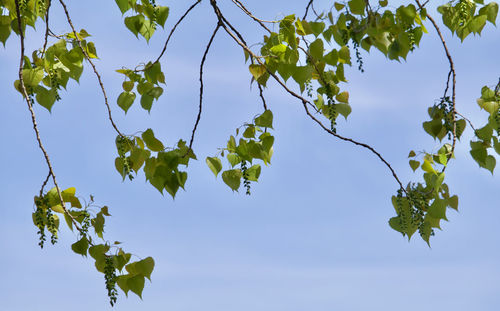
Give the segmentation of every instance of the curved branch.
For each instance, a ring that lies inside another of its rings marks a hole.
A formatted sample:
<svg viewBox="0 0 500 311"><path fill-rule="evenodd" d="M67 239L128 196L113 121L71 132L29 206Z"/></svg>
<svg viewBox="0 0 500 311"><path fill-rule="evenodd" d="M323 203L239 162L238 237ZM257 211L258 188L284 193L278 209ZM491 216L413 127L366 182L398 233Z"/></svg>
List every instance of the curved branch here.
<svg viewBox="0 0 500 311"><path fill-rule="evenodd" d="M453 134L452 141L452 148L450 154L447 156L449 161L453 155L456 145L457 138L456 129L456 117L457 113L456 108L456 73L454 63L446 43L442 34L439 27L434 19L429 15L427 17L430 21L435 29L442 44L447 58L449 63L450 71L452 75L452 117L453 127L452 136ZM421 10L427 2L423 6L419 0L415 0ZM444 166L442 172L445 171L447 166ZM448 82L447 85L445 92L446 93L448 89ZM448 80L449 82L449 73L448 75Z"/></svg>
<svg viewBox="0 0 500 311"><path fill-rule="evenodd" d="M310 0L306 7L305 13L302 19L305 20L307 17L309 10L309 9L312 5L314 0Z"/></svg>
<svg viewBox="0 0 500 311"><path fill-rule="evenodd" d="M87 52L83 47L81 40L80 40L75 28L70 17L67 7L63 0L58 0L62 6L66 16L68 23L72 30L76 40L83 54L91 66L96 76L102 93L104 98L104 103L107 109L108 113L108 118L111 124L114 129L120 136L124 137L125 135L121 133L114 121L112 117L112 114L107 95L105 88L100 75L95 65L92 61Z"/></svg>
<svg viewBox="0 0 500 311"><path fill-rule="evenodd" d="M217 33L221 26L222 25L219 21L209 40L202 58L200 66L200 72L199 79L200 83L199 104L199 109L197 117L192 133L189 145L189 149L187 150L192 150L192 146L197 128L201 118L203 101L203 93L204 89L203 76L203 71L206 58L211 47L213 41Z"/></svg>
<svg viewBox="0 0 500 311"><path fill-rule="evenodd" d="M42 50L42 58L44 54L45 54L47 45L48 44L49 28L49 13L51 5L51 0L49 0L48 3L46 11L45 20L46 24L46 28L44 38L44 44Z"/></svg>
<svg viewBox="0 0 500 311"><path fill-rule="evenodd" d="M285 91L302 102L308 116L322 128L331 135L336 137L344 141L346 141L367 149L377 156L389 169L402 190L406 193L406 190L403 185L392 166L383 158L381 154L372 147L368 145L340 135L332 131L325 126L316 118L310 112L307 106L308 104L314 106L308 100L288 88L282 80L273 72L269 70L265 64L260 60L258 56L253 53L250 48L246 45L234 34L228 28L224 22L225 20L217 5L216 0L209 0L220 22L222 27L231 38L254 58L260 65L265 67L267 71L282 87Z"/></svg>
<svg viewBox="0 0 500 311"><path fill-rule="evenodd" d="M172 29L169 34L162 50L160 54L154 63L155 63L159 62L161 58L164 54L165 53L169 42L171 38L177 27L190 12L192 10L201 2L201 0L197 0L195 3L190 6L187 10L176 23Z"/></svg>

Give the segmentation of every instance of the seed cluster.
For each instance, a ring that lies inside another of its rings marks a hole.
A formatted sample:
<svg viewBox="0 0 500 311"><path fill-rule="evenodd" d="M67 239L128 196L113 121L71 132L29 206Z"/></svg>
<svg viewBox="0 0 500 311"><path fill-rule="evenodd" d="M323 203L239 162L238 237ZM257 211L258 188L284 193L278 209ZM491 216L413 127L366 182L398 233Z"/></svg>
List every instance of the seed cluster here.
<svg viewBox="0 0 500 311"><path fill-rule="evenodd" d="M114 264L113 256L106 256L105 262L104 273L105 281L108 297L109 297L111 306L114 306L117 300L118 293L116 287L116 270Z"/></svg>

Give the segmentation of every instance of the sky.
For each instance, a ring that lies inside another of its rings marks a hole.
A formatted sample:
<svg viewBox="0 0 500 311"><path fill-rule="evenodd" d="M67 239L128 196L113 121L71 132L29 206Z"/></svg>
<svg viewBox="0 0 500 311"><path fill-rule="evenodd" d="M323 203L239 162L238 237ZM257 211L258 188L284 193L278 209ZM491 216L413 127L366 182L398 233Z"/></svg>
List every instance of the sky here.
<svg viewBox="0 0 500 311"><path fill-rule="evenodd" d="M223 311L368 310L497 310L500 303L500 212L497 198L500 179L477 166L467 151L472 131L468 128L456 150L456 158L447 170L447 184L460 197L459 212L448 210L448 220L431 240L431 248L417 236L409 242L386 224L395 213L389 199L398 188L389 171L373 154L328 135L304 115L301 103L286 95L274 82L264 91L274 115L275 150L271 165L263 168L259 183L252 185L252 196L233 192L205 166L204 157L215 155L235 129L262 111L257 91L252 87L242 51L222 32L217 35L205 67L205 104L194 147L199 160L189 164L186 191L180 191L175 200L158 192L139 175L133 182L123 181L114 168L115 134L109 123L96 80L87 66L79 85L72 81L50 114L41 106L36 107L40 130L61 187L75 187L82 198L93 194L97 203L109 206L111 214L105 230L109 240L122 240L125 249L142 257L153 256L156 262L151 283L146 282L142 300L133 295L127 298L121 292L115 310ZM0 116L0 130L4 143L0 157L4 179L0 191L0 265L3 269L0 285L0 311L37 310L110 310L102 274L95 271L92 260L72 253L69 245L77 240L75 234L63 228L58 244L39 250L37 231L32 223L33 199L48 171L37 145L26 105L12 86L17 76L19 45L12 37L0 52L0 91L3 110ZM125 116L115 102L121 90L122 77L114 70L156 58L172 25L191 3L157 2L172 7L165 31L158 31L149 43L135 38L123 25L121 14L113 1L67 1L75 24L92 34L100 59L96 63L109 93L116 122L127 134L151 128L168 146L190 137L198 106L198 66L216 20L208 3L202 3L177 30L162 61L167 84L164 94L149 114L136 103ZM365 73L349 68L346 73L353 112L347 121L339 121L338 132L372 145L390 162L405 183L419 178L408 166L407 154L411 149L433 151L440 145L423 131L421 123L428 118L426 111L442 93L448 69L441 45L432 31L422 39L421 47L401 63L388 60L378 52L363 53ZM483 85L496 85L500 72L497 53L500 49L499 30L488 23L480 38L471 36L462 44L445 29L457 68L457 109L477 125L484 124L487 115L475 104ZM248 7L263 19L275 19L304 10L306 1L248 1ZM263 33L228 1L222 5L225 15L239 27L250 44L261 42ZM51 18L53 32L62 33L68 31L56 2ZM27 51L41 47L41 35L29 30L27 38ZM330 7L329 1L317 1L316 9Z"/></svg>

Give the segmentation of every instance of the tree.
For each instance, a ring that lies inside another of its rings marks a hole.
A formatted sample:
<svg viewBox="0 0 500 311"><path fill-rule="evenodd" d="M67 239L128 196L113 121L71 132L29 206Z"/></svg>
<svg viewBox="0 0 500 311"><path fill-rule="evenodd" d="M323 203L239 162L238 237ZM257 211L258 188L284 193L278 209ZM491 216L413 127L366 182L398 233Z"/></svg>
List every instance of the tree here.
<svg viewBox="0 0 500 311"><path fill-rule="evenodd" d="M180 140L167 149L151 128L134 135L123 134L111 114L112 100L108 96L100 74L94 63L98 53L86 30L77 30L64 1L58 1L63 10L60 18L67 20L70 32L55 35L48 26L43 33L43 46L32 53L24 51L26 25L34 27L39 18L48 25L50 9L53 5L50 1L1 1L0 5L6 13L2 16L1 41L5 44L12 33L19 36L21 49L19 78L14 85L25 99L31 115L37 141L50 171L34 201L36 208L32 219L39 232L41 248L49 236L52 243L58 241L59 215L64 218L67 226L78 234L78 240L71 246L74 252L94 259L97 270L105 274L106 286L111 304L115 304L117 292L116 284L126 293L131 291L141 296L145 281L154 269L154 261L151 257L131 262L131 255L115 243L103 239L105 218L110 216L107 206L97 206L92 196L84 202L76 195L76 188L60 188L38 129L34 107L36 103L50 111L62 96L62 90L71 86L67 81L80 79L84 64L96 74L108 113L109 121L116 132L116 168L123 178L132 180L142 168L147 181L157 189L174 197L187 181L186 165L196 158L193 145L202 114L204 82L203 69L215 36L220 32L226 33L243 51L254 84L262 100L262 112L242 125L215 157L206 157L206 162L211 171L234 191L242 188L247 194L251 194L251 185L259 179L263 164L269 164L273 153L273 115L264 97L264 88L272 80L303 107L307 116L329 135L368 150L386 166L399 188L392 199L396 214L389 222L391 227L409 238L417 232L427 243L446 215L447 207L458 209L458 197L450 192L444 181L446 166L453 159L457 143L468 123L474 131L470 154L479 165L493 172L496 163L491 151L498 152L499 84L483 87L478 105L490 114L485 126L477 128L457 110L455 65L446 41L436 20L420 2L393 7L382 1L372 7L368 2L352 0L346 3L336 3L330 11L320 12L314 9L313 1L307 2L305 16L288 15L278 21L267 22L258 18L240 1L232 1L266 34L258 49L248 44L242 34L226 17L216 1L208 1L207 6L217 19L201 60L199 75L199 108L189 141ZM435 139L445 142L434 152L409 152L410 166L423 174L423 181L405 185L387 159L372 146L347 137L337 127L338 118L350 116L349 94L346 90L345 66L353 65L363 72L362 49L379 51L390 60L404 60L417 48L422 36L433 28L436 32L450 66L443 93L428 111L430 119L423 123L424 130ZM135 104L150 112L163 95L165 76L161 62L172 36L188 15L200 5L202 1L195 1L175 22L158 57L131 69L123 68L116 71L126 77L116 103L126 113ZM495 22L499 6L495 2L487 4L462 0L438 7L444 25L463 42L470 34L480 34L486 24ZM115 1L124 16L125 26L136 36L149 41L155 32L164 26L169 14L169 8L151 1ZM54 188L45 191L48 181L54 183Z"/></svg>

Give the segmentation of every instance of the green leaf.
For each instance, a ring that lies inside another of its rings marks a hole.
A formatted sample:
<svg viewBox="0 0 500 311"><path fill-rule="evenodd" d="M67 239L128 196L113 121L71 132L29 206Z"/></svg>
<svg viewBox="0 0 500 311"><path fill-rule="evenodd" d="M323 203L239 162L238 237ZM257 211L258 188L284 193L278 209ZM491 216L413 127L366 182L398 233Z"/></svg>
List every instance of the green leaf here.
<svg viewBox="0 0 500 311"><path fill-rule="evenodd" d="M233 167L241 162L242 160L237 154L233 153L229 153L227 156L227 159L228 161L231 165Z"/></svg>
<svg viewBox="0 0 500 311"><path fill-rule="evenodd" d="M96 235L100 237L101 239L103 236L105 220L104 217L102 213L98 213L94 219L92 219L92 225L94 228Z"/></svg>
<svg viewBox="0 0 500 311"><path fill-rule="evenodd" d="M135 269L137 273L149 279L150 281L150 277L155 265L154 259L152 257L148 257L144 259L135 263Z"/></svg>
<svg viewBox="0 0 500 311"><path fill-rule="evenodd" d="M343 92L338 94L336 97L337 100L342 103L348 103L349 99L349 93L345 91Z"/></svg>
<svg viewBox="0 0 500 311"><path fill-rule="evenodd" d="M255 80L259 80L267 71L265 66L263 65L253 64L249 66L249 70L250 72L253 76Z"/></svg>
<svg viewBox="0 0 500 311"><path fill-rule="evenodd" d="M337 112L343 116L347 121L347 118L351 112L352 110L350 106L351 105L340 103L336 104L335 103L335 108Z"/></svg>
<svg viewBox="0 0 500 311"><path fill-rule="evenodd" d="M131 107L135 100L136 96L136 94L132 92L122 92L119 96L117 100L117 103L119 107L123 109L126 114L128 110Z"/></svg>
<svg viewBox="0 0 500 311"><path fill-rule="evenodd" d="M106 252L109 251L110 247L111 246L103 244L100 244L92 246L88 249L90 256L96 260L102 257L104 257Z"/></svg>
<svg viewBox="0 0 500 311"><path fill-rule="evenodd" d="M428 173L432 173L435 174L437 173L435 169L433 168L431 164L428 160L424 160L424 161L421 167L423 168L421 169Z"/></svg>
<svg viewBox="0 0 500 311"><path fill-rule="evenodd" d="M130 17L125 17L124 22L127 28L137 37L143 26L144 26L145 20L144 16L139 14L139 15L132 16Z"/></svg>
<svg viewBox="0 0 500 311"><path fill-rule="evenodd" d="M452 208L456 210L458 210L458 196L455 195L451 197L448 200L448 205Z"/></svg>
<svg viewBox="0 0 500 311"><path fill-rule="evenodd" d="M322 59L323 58L324 46L323 40L319 39L316 40L310 44L309 51L310 56L314 58L314 59L318 61Z"/></svg>
<svg viewBox="0 0 500 311"><path fill-rule="evenodd" d="M130 289L128 285L128 280L132 277L128 274L124 275L122 275L118 276L116 280L118 285L127 296L128 296L128 291L129 293Z"/></svg>
<svg viewBox="0 0 500 311"><path fill-rule="evenodd" d="M413 171L416 171L420 165L420 162L415 160L411 160L410 159L409 164Z"/></svg>
<svg viewBox="0 0 500 311"><path fill-rule="evenodd" d="M159 6L155 9L157 9L156 22L163 28L168 17L169 13L169 8L165 6Z"/></svg>
<svg viewBox="0 0 500 311"><path fill-rule="evenodd" d="M156 152L163 151L165 148L161 141L155 138L154 134L152 130L153 129L147 129L142 135L143 140L146 144L147 148L151 150Z"/></svg>
<svg viewBox="0 0 500 311"><path fill-rule="evenodd" d="M446 215L446 209L447 205L446 205L444 200L439 199L435 199L434 201L429 208L428 213L431 216L438 219L442 219L447 220Z"/></svg>
<svg viewBox="0 0 500 311"><path fill-rule="evenodd" d="M352 13L358 15L363 15L365 10L366 4L365 0L352 0L348 2L349 7Z"/></svg>
<svg viewBox="0 0 500 311"><path fill-rule="evenodd" d="M52 107L54 104L56 100L56 90L52 89L48 90L41 86L37 86L35 90L36 94L36 101L50 112Z"/></svg>
<svg viewBox="0 0 500 311"><path fill-rule="evenodd" d="M83 256L87 256L87 252L89 245L88 241L86 237L82 237L80 240L71 245L71 247L74 252Z"/></svg>
<svg viewBox="0 0 500 311"><path fill-rule="evenodd" d="M350 56L350 52L348 46L344 46L346 45L342 46L338 53L338 60L340 63L351 64ZM360 0L363 1L364 3L364 0Z"/></svg>
<svg viewBox="0 0 500 311"><path fill-rule="evenodd" d="M129 0L115 0L115 1L119 8L122 14L123 14L130 9Z"/></svg>
<svg viewBox="0 0 500 311"><path fill-rule="evenodd" d="M223 172L222 174L222 178L225 183L234 191L238 190L240 186L242 174L240 169L234 169L232 170L228 170Z"/></svg>
<svg viewBox="0 0 500 311"><path fill-rule="evenodd" d="M480 9L478 13L481 15L485 15L487 16L487 20L493 24L496 25L496 20L498 13L499 7L498 3L494 2L490 2L485 6Z"/></svg>
<svg viewBox="0 0 500 311"><path fill-rule="evenodd" d="M263 127L272 128L273 119L273 115L271 111L272 110L267 110L259 116L255 118L254 123L256 126Z"/></svg>
<svg viewBox="0 0 500 311"><path fill-rule="evenodd" d="M259 177L261 173L261 166L258 164L257 164L247 169L247 176L248 180L257 182Z"/></svg>
<svg viewBox="0 0 500 311"><path fill-rule="evenodd" d="M145 277L141 275L136 275L128 278L126 282L126 287L137 295L142 299L142 292L144 288L145 282Z"/></svg>
<svg viewBox="0 0 500 311"><path fill-rule="evenodd" d="M34 87L38 85L42 80L44 76L44 72L43 68L35 68L33 69L23 69L22 72L24 82L26 86Z"/></svg>
<svg viewBox="0 0 500 311"><path fill-rule="evenodd" d="M222 169L222 164L220 159L216 157L207 157L206 160L206 162L211 171L213 172L216 177L218 174Z"/></svg>

